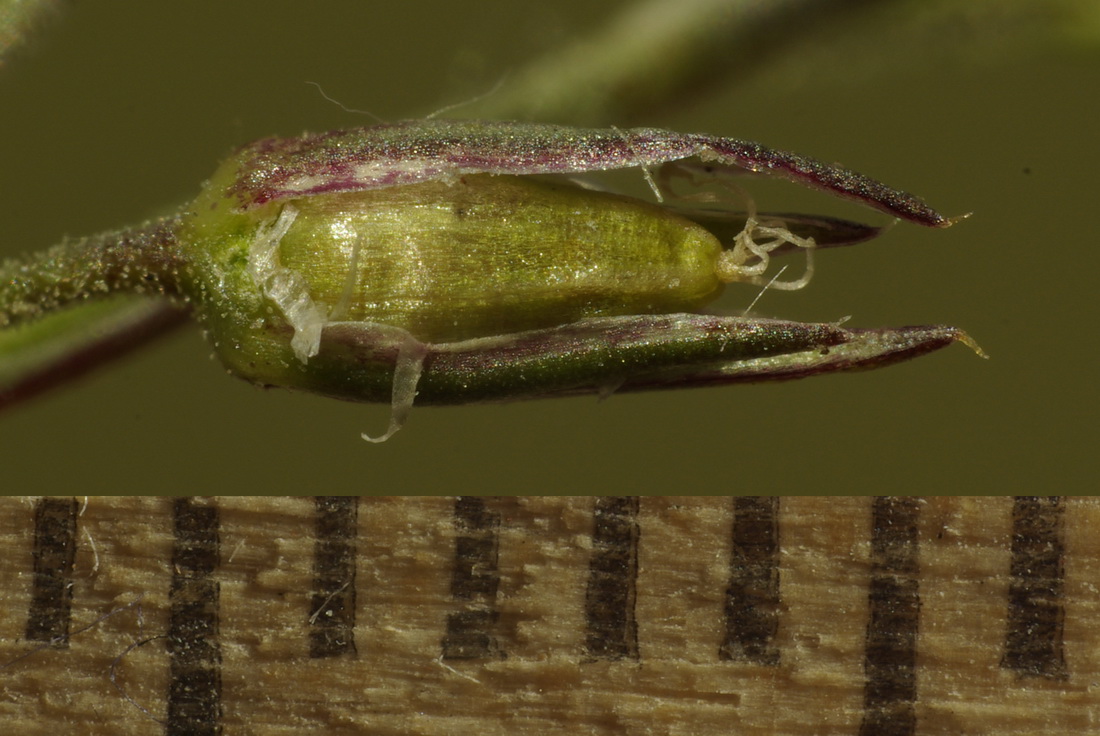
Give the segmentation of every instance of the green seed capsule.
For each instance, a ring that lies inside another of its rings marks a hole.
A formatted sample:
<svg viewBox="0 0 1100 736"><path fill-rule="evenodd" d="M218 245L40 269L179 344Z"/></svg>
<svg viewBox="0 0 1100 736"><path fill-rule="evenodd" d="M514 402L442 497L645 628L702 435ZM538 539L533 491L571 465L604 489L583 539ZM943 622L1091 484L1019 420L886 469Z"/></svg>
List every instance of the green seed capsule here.
<svg viewBox="0 0 1100 736"><path fill-rule="evenodd" d="M401 327L423 342L447 342L560 325L588 317L694 311L721 293L715 267L722 249L716 238L703 228L664 209L639 200L560 184L510 176L470 175L451 182L434 182L351 193L315 196L291 201L299 214L279 243L281 266L305 277L315 303L328 305L333 319L374 322Z"/></svg>
<svg viewBox="0 0 1100 736"><path fill-rule="evenodd" d="M588 188L564 178L604 170L654 167L663 180L677 174L704 181L726 170L752 170L792 179L930 226L951 223L919 200L853 172L748 142L646 129L575 129L517 123L435 120L256 142L241 149L220 167L178 225L179 269L168 276L173 291L192 300L228 370L257 384L290 387L353 400L392 402L389 436L401 426L413 403L457 403L609 389L627 382L732 381L721 369L703 375L703 367L837 344L835 327L760 324L734 318L710 320L690 314L711 301L732 281L797 289L809 279L778 283L765 276L771 254L800 247L810 256L820 233L838 244L868 238L868 229L820 219L800 222L801 235L787 230L785 218L740 217L721 210L691 210L688 196L665 206ZM694 156L702 168L681 164Z"/></svg>
<svg viewBox="0 0 1100 736"><path fill-rule="evenodd" d="M692 312L720 295L719 262L724 251L712 232L668 209L641 200L534 177L473 174L392 187L288 197L248 209L238 208L226 188L240 177L238 161L231 159L215 174L194 205L183 234L190 270L184 291L192 296L220 357L230 371L259 384L296 386L331 395L361 398L377 389L368 389L360 376L353 385L319 363L322 331L338 323L364 325L409 354L428 344L445 344L561 326L587 318ZM381 367L377 376L382 392L391 375Z"/></svg>

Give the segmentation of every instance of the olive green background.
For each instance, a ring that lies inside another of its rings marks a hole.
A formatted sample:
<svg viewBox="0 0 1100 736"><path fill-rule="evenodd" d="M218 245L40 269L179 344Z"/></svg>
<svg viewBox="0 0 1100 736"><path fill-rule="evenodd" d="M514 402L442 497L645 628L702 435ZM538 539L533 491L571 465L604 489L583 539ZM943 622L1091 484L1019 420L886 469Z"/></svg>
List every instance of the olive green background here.
<svg viewBox="0 0 1100 736"><path fill-rule="evenodd" d="M91 377L0 416L0 483L6 492L35 493L795 493L970 493L1091 492L1095 486L1098 238L1096 222L1100 45L1081 37L1046 46L1007 30L948 27L909 38L905 24L869 23L846 30L841 44L795 46L778 57L764 54L750 74L630 123L753 139L847 165L920 195L950 215L973 211L974 217L942 233L900 224L878 243L820 254L816 280L802 293L767 292L756 309L761 315L824 322L852 314L852 326L946 323L966 328L993 358L983 362L961 345L887 370L771 385L414 411L406 429L379 447L358 438L384 429L389 407L348 404L280 390L263 391L226 376L193 326ZM484 92L525 59L583 33L621 4L587 3L155 2L110 1L67 5L0 69L0 253L6 255L142 220L187 202L232 146L263 136L371 124L323 99L308 79L342 102L388 119L418 116ZM752 186L762 207L857 215L862 211L792 186ZM756 295L751 287L731 287L719 308L736 313Z"/></svg>

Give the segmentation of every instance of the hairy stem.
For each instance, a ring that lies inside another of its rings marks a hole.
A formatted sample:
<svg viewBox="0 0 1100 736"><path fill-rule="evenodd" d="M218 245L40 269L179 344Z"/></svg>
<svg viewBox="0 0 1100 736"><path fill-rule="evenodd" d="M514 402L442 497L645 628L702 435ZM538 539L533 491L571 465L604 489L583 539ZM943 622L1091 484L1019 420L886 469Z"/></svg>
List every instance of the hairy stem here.
<svg viewBox="0 0 1100 736"><path fill-rule="evenodd" d="M177 233L181 219L177 216L153 222L137 227L64 242L45 251L4 262L0 268L0 327L15 327L74 303L98 299L121 292L178 296L175 287L176 276L183 265L177 247Z"/></svg>

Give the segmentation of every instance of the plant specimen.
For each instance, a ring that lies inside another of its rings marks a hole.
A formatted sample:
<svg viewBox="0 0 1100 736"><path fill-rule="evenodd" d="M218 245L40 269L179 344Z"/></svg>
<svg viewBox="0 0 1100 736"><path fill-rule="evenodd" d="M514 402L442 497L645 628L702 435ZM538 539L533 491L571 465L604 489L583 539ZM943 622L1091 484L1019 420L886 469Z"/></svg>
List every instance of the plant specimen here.
<svg viewBox="0 0 1100 736"><path fill-rule="evenodd" d="M919 200L853 172L743 141L642 129L587 129L501 122L424 120L287 139L266 139L241 149L220 168L197 199L172 218L62 245L5 265L0 272L0 369L8 402L21 398L103 350L104 340L91 344L70 340L63 359L21 358L44 318L75 303L126 291L169 297L201 320L230 371L255 383L301 389L346 399L393 402L388 437L401 425L413 403L461 403L781 379L887 364L969 338L954 328L942 326L857 330L822 324L696 314L729 281L779 288L804 285L810 276L783 282L767 273L773 255L865 241L879 232L870 226L816 216L732 212L735 169L776 174L871 205L897 217L936 227L952 223ZM136 339L177 319L176 306L110 307L111 340ZM656 203L609 193L586 175L615 168L636 168L652 181ZM708 196L697 187L716 182L721 192ZM697 188L681 193L683 179Z"/></svg>

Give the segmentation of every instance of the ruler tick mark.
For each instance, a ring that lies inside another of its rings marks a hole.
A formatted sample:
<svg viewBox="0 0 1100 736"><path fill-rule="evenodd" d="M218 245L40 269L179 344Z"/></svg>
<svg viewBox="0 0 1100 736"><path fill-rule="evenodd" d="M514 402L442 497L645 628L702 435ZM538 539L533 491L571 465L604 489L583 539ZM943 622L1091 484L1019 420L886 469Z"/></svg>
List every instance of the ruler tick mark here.
<svg viewBox="0 0 1100 736"><path fill-rule="evenodd" d="M639 658L637 623L635 617L636 585L638 566L639 525L638 520L639 501L637 497L602 497L595 500L592 556L590 560L585 603L586 632L585 647L587 656L593 659L614 660Z"/></svg>
<svg viewBox="0 0 1100 736"><path fill-rule="evenodd" d="M169 595L169 631L167 641L170 663L166 732L167 736L218 736L221 732L221 657L219 641L219 584L212 575L219 564L219 516L217 507L199 505L187 497L174 500L174 540L172 556L172 576Z"/></svg>
<svg viewBox="0 0 1100 736"><path fill-rule="evenodd" d="M1005 653L1000 666L1022 674L1052 679L1063 679L1068 676L1063 648L1064 604L1064 500L1059 497L1016 497L1013 506L1013 530Z"/></svg>
<svg viewBox="0 0 1100 736"><path fill-rule="evenodd" d="M334 657L345 654L356 654L355 632L356 618L356 546L359 497L319 497L314 500L316 514L314 560L314 589L311 602L311 613L308 620L310 627L310 658Z"/></svg>
<svg viewBox="0 0 1100 736"><path fill-rule="evenodd" d="M864 667L866 679L864 694L864 713L859 732L860 736L913 736L916 732L916 648L920 611L918 524L921 500L908 497L880 497L874 499L872 511L871 578L868 599L870 609L866 635Z"/></svg>
<svg viewBox="0 0 1100 736"><path fill-rule="evenodd" d="M476 497L459 497L454 504L455 545L454 562L451 586L451 596L461 609L448 614L445 635L442 641L442 659L476 659L504 657L494 634L499 617L497 595L500 581L498 563L500 514L489 511L483 499Z"/></svg>
<svg viewBox="0 0 1100 736"><path fill-rule="evenodd" d="M25 635L27 640L47 643L54 648L65 648L69 646L74 561L76 548L78 506L75 498L69 499L46 497L37 501L34 511L33 561L33 591L28 613Z"/></svg>
<svg viewBox="0 0 1100 736"><path fill-rule="evenodd" d="M730 563L730 581L726 592L725 613L726 637L719 650L719 658L773 666L779 663L780 653L774 643L778 628L779 588L779 538L778 517L779 499L775 497L738 497L733 500L732 551Z"/></svg>

